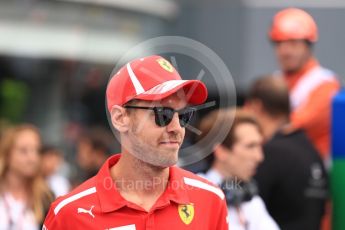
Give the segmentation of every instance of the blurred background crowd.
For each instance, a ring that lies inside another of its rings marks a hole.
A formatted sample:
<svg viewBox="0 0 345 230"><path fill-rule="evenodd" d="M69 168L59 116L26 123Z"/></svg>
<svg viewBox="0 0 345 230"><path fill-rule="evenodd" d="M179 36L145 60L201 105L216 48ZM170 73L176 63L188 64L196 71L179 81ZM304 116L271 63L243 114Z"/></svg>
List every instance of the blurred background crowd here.
<svg viewBox="0 0 345 230"><path fill-rule="evenodd" d="M202 161L185 167L221 186L226 195L233 229L289 229L298 230L331 229L331 202L328 173L331 167L331 101L340 90L345 78L345 48L341 45L345 39L345 30L341 23L345 18L345 3L339 0L322 1L220 0L183 1L163 0L97 0L16 0L0 2L0 225L0 229L38 229L52 200L65 194L85 180L95 175L107 157L120 151L120 145L113 135L109 126L105 106L105 90L112 71L118 59L132 47L145 40L156 37L170 35L187 37L203 43L217 53L231 72L236 88L237 101L229 108L211 108L200 112L195 124L203 135L199 136L188 135L186 145L196 142L212 131L211 126L220 126L225 122L234 124L223 142L214 145L212 154ZM181 76L187 79L196 77L195 67L183 57L175 55ZM203 80L209 89L209 101L217 101L225 92L219 91L212 78L206 74ZM289 7L298 7L309 13L312 18L298 10L275 15L281 10ZM219 118L219 124L213 122ZM240 186L236 188L237 179Z"/></svg>

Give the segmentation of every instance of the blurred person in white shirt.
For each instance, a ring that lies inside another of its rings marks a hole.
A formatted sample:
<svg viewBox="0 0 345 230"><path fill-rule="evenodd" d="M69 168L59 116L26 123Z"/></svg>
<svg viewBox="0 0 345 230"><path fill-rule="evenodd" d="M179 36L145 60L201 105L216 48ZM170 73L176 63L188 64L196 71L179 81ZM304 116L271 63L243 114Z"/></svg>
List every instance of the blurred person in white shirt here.
<svg viewBox="0 0 345 230"><path fill-rule="evenodd" d="M66 194L70 191L71 186L70 183L66 177L60 173L60 171L64 163L64 160L63 155L61 151L55 147L49 146L44 146L41 151L42 156L42 160L41 164L43 176L44 176L50 188L56 197L62 196Z"/></svg>
<svg viewBox="0 0 345 230"><path fill-rule="evenodd" d="M31 125L18 125L4 131L0 141L0 229L33 230L40 229L53 197L41 174L40 165L41 158L40 154L41 142L41 138L38 129Z"/></svg>
<svg viewBox="0 0 345 230"><path fill-rule="evenodd" d="M210 163L210 169L204 174L199 174L214 183L220 186L224 192L227 200L229 217L229 226L231 230L275 230L279 228L275 222L268 213L264 203L258 194L257 186L252 178L256 172L256 168L264 159L262 148L263 137L260 126L254 118L245 112L233 109L220 109L212 112L202 119L198 129L203 133L198 137L201 139L207 135L212 134L212 130L219 131L224 124L233 122L231 127L224 140L221 140L213 146L213 154L209 155L206 160Z"/></svg>

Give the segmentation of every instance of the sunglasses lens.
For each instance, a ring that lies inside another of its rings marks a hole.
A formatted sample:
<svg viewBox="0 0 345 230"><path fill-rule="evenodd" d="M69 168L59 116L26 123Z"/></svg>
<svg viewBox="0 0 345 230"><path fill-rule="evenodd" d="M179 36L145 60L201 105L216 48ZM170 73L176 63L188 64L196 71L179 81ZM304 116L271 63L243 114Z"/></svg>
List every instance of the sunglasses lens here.
<svg viewBox="0 0 345 230"><path fill-rule="evenodd" d="M174 110L170 108L156 108L155 113L155 121L158 126L163 127L167 125L171 122L172 119L174 114Z"/></svg>
<svg viewBox="0 0 345 230"><path fill-rule="evenodd" d="M172 120L175 112L172 108L160 107L156 107L154 111L155 113L155 121L158 126L163 127L168 125ZM191 120L194 113L194 109L186 109L179 113L179 122L181 126L181 127L185 127L190 121Z"/></svg>
<svg viewBox="0 0 345 230"><path fill-rule="evenodd" d="M184 112L179 114L179 118L181 127L185 127L191 120L193 116L194 112L194 110L192 109L188 109L190 110L185 110Z"/></svg>

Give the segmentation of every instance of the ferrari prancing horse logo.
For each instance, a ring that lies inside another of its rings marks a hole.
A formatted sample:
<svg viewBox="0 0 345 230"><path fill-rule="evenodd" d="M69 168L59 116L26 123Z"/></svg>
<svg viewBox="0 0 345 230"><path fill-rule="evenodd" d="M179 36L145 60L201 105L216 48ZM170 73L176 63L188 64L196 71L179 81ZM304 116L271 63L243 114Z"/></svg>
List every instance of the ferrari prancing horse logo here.
<svg viewBox="0 0 345 230"><path fill-rule="evenodd" d="M166 60L162 58L158 59L157 60L157 61L161 67L167 71L172 73L174 71L174 67Z"/></svg>
<svg viewBox="0 0 345 230"><path fill-rule="evenodd" d="M180 204L178 207L178 209L179 215L182 221L187 225L189 225L192 221L194 217L194 205L192 204Z"/></svg>

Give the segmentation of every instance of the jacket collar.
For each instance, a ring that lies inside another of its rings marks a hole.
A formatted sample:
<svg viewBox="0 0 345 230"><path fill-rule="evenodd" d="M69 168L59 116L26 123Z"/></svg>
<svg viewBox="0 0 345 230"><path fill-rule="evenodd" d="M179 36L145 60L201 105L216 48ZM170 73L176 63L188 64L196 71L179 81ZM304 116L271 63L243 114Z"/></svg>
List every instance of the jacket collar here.
<svg viewBox="0 0 345 230"><path fill-rule="evenodd" d="M103 212L110 212L115 211L125 206L131 207L136 206L130 202L123 198L119 192L116 188L114 181L110 173L110 169L117 163L121 156L121 154L116 154L107 159L107 160L103 165L96 176L96 183L97 195L100 202L101 210ZM152 209L168 205L172 202L180 204L189 204L189 198L187 193L187 189L183 179L183 176L180 168L173 166L169 168L169 180L166 189L154 205Z"/></svg>

